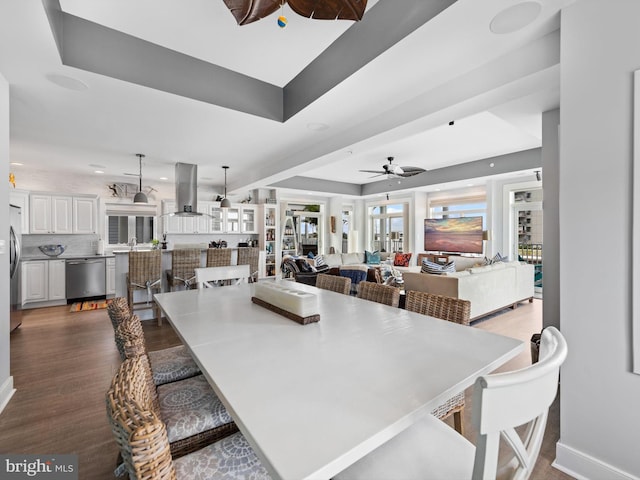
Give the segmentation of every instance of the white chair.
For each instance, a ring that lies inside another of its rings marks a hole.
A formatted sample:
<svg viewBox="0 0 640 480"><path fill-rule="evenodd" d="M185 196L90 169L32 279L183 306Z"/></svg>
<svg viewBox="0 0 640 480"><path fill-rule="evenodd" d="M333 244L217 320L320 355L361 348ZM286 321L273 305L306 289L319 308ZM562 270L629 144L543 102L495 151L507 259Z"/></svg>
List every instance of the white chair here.
<svg viewBox="0 0 640 480"><path fill-rule="evenodd" d="M239 285L242 281L248 282L250 275L250 265L234 265L230 266L195 268L196 283L197 283L199 289L210 287L218 286L219 282L230 280L235 281L231 284Z"/></svg>
<svg viewBox="0 0 640 480"><path fill-rule="evenodd" d="M360 479L364 480L387 479L493 479L497 477L524 480L530 476L539 453L547 420L548 410L556 395L560 368L567 355L567 345L561 333L555 327L548 327L542 333L539 362L518 371L483 376L478 378L474 387L473 422L478 432L476 447L443 422L430 415L427 416L336 476L334 480ZM514 454L498 469L498 452L501 435ZM520 437L514 428L528 423L524 436Z"/></svg>

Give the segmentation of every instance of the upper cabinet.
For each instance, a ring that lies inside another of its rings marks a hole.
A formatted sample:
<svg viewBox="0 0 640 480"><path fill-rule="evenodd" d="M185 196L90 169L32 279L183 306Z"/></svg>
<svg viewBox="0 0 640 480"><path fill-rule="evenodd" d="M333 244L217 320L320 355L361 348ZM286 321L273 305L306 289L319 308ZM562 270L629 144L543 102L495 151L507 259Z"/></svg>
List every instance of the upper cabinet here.
<svg viewBox="0 0 640 480"><path fill-rule="evenodd" d="M30 234L30 230L29 191L11 189L9 193L10 204L21 208L21 217L22 221L21 226L21 234Z"/></svg>
<svg viewBox="0 0 640 480"><path fill-rule="evenodd" d="M212 204L212 202L198 202L198 212L204 215L199 216L183 216L169 215L176 211L175 201L163 201L163 229L164 233L193 234L204 234L211 233L210 224L211 219L209 216Z"/></svg>
<svg viewBox="0 0 640 480"><path fill-rule="evenodd" d="M73 197L73 233L80 234L93 234L97 233L97 198Z"/></svg>
<svg viewBox="0 0 640 480"><path fill-rule="evenodd" d="M30 195L30 234L73 234L72 221L73 201L71 196L64 196L37 194Z"/></svg>
<svg viewBox="0 0 640 480"><path fill-rule="evenodd" d="M60 234L83 233L96 233L97 207L97 199L93 197L75 197L60 195L30 194L30 223L29 234Z"/></svg>
<svg viewBox="0 0 640 480"><path fill-rule="evenodd" d="M252 234L259 233L258 218L258 205L254 205L236 204L226 209L219 206L219 202L213 202L210 212L210 229L211 233L242 234Z"/></svg>
<svg viewBox="0 0 640 480"><path fill-rule="evenodd" d="M259 226L258 205L252 205L236 204L226 209L221 208L219 202L198 202L198 212L204 215L191 217L183 216L172 216L168 214L175 212L175 201L163 201L163 229L164 233L187 234L259 234Z"/></svg>
<svg viewBox="0 0 640 480"><path fill-rule="evenodd" d="M258 205L244 205L244 203L241 207L241 229L242 233L258 233L259 229L258 220L259 219L258 212Z"/></svg>

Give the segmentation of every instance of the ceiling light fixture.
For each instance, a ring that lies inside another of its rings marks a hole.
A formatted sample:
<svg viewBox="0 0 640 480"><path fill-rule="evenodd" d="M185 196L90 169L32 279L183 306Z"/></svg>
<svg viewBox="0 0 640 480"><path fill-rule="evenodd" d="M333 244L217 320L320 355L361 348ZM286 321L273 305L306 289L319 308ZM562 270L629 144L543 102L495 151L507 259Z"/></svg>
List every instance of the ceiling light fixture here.
<svg viewBox="0 0 640 480"><path fill-rule="evenodd" d="M139 190L134 197L133 203L148 203L147 197L142 191L142 159L146 156L143 154L136 154L139 159Z"/></svg>
<svg viewBox="0 0 640 480"><path fill-rule="evenodd" d="M220 205L221 208L227 208L231 207L231 203L229 199L227 197L227 171L229 167L227 166L223 166L222 168L223 168L225 173L224 190L224 197Z"/></svg>
<svg viewBox="0 0 640 480"><path fill-rule="evenodd" d="M310 2L306 0L223 0L229 9L239 25L246 25L274 13L283 7L286 2L296 14L317 20L350 20L357 21L361 20L367 5L367 0L337 0L321 2ZM287 20L281 13L278 22L281 28L285 28Z"/></svg>

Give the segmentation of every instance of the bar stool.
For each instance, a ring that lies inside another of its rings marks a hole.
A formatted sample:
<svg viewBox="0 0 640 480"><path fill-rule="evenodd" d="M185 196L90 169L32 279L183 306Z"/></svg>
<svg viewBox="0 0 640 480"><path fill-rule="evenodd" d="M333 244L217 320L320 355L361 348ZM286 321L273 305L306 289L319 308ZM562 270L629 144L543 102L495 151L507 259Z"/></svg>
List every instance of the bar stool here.
<svg viewBox="0 0 640 480"><path fill-rule="evenodd" d="M183 285L185 289L190 289L194 286L195 276L195 269L200 267L200 249L189 248L191 249L176 249L172 251L172 266L171 270L166 270L169 289L173 291L174 287Z"/></svg>
<svg viewBox="0 0 640 480"><path fill-rule="evenodd" d="M227 248L207 248L207 254L206 267L210 267L227 266L231 265L232 250Z"/></svg>
<svg viewBox="0 0 640 480"><path fill-rule="evenodd" d="M153 309L158 320L158 325L161 325L161 314L159 306L153 302L153 292L162 293L162 288L161 279L162 275L161 262L161 250L153 250L149 251L129 251L129 268L127 278L127 290L129 307L131 311L145 309ZM147 294L146 301L134 303L134 292L137 290L146 290Z"/></svg>
<svg viewBox="0 0 640 480"><path fill-rule="evenodd" d="M256 247L238 247L238 256L237 265L250 265L250 283L256 282L258 280L259 260L259 249Z"/></svg>

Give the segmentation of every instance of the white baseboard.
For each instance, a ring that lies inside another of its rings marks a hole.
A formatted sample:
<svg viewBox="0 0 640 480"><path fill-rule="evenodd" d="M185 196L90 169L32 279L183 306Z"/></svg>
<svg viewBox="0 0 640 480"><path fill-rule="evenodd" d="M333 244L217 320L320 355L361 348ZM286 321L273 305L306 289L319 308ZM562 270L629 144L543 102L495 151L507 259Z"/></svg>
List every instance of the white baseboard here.
<svg viewBox="0 0 640 480"><path fill-rule="evenodd" d="M556 445L556 458L552 465L555 468L579 480L597 480L601 479L616 480L640 480L640 478L601 461L591 456L558 442Z"/></svg>
<svg viewBox="0 0 640 480"><path fill-rule="evenodd" d="M0 387L0 414L2 412L15 392L13 385L13 377L10 375Z"/></svg>

